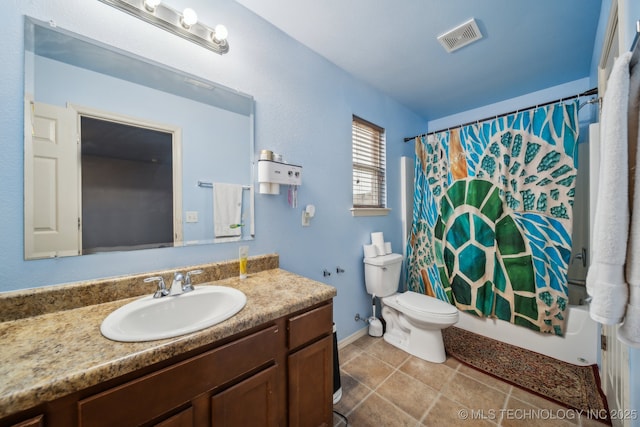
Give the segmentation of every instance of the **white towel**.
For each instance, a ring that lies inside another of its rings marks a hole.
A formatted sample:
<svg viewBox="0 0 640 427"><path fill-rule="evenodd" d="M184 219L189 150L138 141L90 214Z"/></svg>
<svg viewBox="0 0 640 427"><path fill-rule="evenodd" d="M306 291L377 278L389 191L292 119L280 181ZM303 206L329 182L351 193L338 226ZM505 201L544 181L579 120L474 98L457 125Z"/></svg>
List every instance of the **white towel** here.
<svg viewBox="0 0 640 427"><path fill-rule="evenodd" d="M628 289L624 276L629 220L628 206L627 119L630 80L629 67L631 52L626 52L616 59L607 86L607 90L604 97L601 120L601 141L600 164L596 208L593 232L593 259L587 277L587 291L592 298L590 306L590 315L594 320L604 324L616 324L621 322L624 316L628 295Z"/></svg>
<svg viewBox="0 0 640 427"><path fill-rule="evenodd" d="M640 348L640 188L640 157L637 152L640 141L640 66L636 65L631 73L630 81L629 102L629 153L631 174L634 179L633 192L630 198L630 202L632 207L626 265L626 276L629 287L629 302L626 309L624 322L618 330L618 339L628 345Z"/></svg>
<svg viewBox="0 0 640 427"><path fill-rule="evenodd" d="M242 211L242 193L243 189L241 185L220 183L214 183L213 188L213 214L215 241L216 243L221 242L237 241L241 239L242 231L241 219Z"/></svg>

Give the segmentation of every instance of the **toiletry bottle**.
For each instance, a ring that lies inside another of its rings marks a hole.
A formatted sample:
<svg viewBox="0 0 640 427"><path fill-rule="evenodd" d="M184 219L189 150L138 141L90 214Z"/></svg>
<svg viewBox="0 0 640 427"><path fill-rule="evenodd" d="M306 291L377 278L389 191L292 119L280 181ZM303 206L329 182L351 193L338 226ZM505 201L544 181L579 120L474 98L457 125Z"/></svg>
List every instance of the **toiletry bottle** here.
<svg viewBox="0 0 640 427"><path fill-rule="evenodd" d="M247 262L249 246L240 246L239 249L239 278L242 279L246 279L247 275Z"/></svg>

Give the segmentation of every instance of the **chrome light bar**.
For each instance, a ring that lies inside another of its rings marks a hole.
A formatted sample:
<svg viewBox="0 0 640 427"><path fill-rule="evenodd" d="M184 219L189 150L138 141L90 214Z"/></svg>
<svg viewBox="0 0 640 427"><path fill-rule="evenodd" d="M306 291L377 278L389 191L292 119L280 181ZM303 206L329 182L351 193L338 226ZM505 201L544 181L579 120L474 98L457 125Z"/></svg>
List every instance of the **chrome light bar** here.
<svg viewBox="0 0 640 427"><path fill-rule="evenodd" d="M174 34L184 38L222 55L229 51L229 45L226 39L227 35L227 29L222 25L218 25L213 29L197 21L197 16L192 9L185 9L182 13L171 8L165 5L158 0L98 0L120 10L128 13L156 26L164 29Z"/></svg>

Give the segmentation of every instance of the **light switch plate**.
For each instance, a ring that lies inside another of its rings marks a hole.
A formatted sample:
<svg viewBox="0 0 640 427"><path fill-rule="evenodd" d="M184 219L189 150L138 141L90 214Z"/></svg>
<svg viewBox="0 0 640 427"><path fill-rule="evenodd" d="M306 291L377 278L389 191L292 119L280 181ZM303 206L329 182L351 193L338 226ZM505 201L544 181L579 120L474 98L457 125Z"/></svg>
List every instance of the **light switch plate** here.
<svg viewBox="0 0 640 427"><path fill-rule="evenodd" d="M197 223L198 221L198 212L196 211L186 211L185 214L185 219L187 223Z"/></svg>

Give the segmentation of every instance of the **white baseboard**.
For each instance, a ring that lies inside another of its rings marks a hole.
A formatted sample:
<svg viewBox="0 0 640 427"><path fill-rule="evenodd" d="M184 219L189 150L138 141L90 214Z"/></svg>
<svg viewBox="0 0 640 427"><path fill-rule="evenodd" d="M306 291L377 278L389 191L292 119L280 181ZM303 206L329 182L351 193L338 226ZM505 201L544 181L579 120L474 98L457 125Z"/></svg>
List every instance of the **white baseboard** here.
<svg viewBox="0 0 640 427"><path fill-rule="evenodd" d="M346 346L350 344L363 336L367 335L368 331L368 326L366 326L351 335L342 339L338 342L338 349L341 349Z"/></svg>

